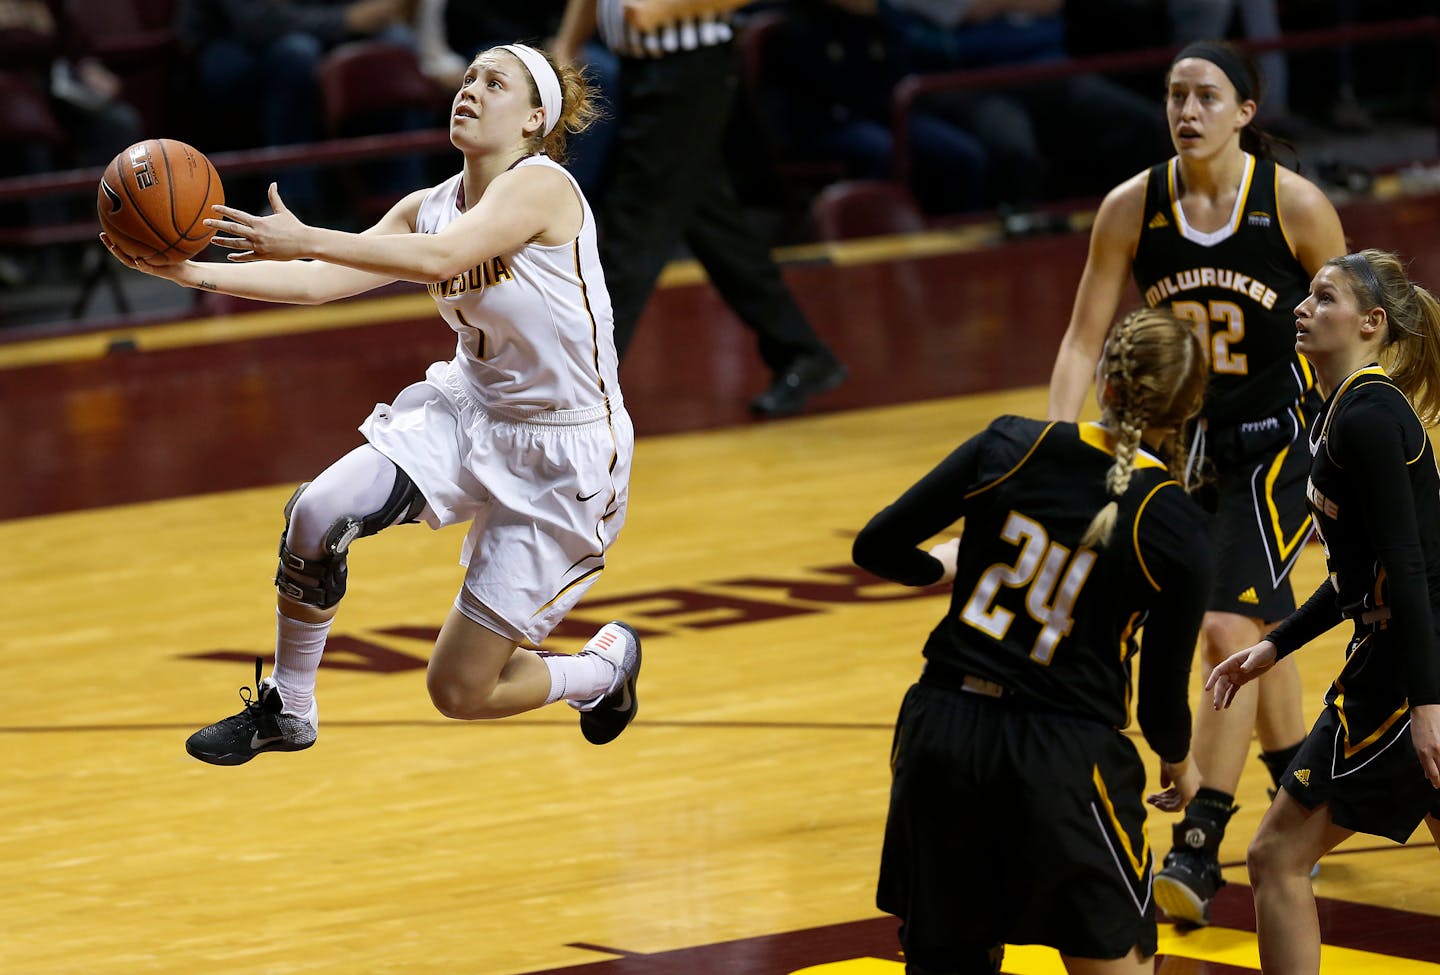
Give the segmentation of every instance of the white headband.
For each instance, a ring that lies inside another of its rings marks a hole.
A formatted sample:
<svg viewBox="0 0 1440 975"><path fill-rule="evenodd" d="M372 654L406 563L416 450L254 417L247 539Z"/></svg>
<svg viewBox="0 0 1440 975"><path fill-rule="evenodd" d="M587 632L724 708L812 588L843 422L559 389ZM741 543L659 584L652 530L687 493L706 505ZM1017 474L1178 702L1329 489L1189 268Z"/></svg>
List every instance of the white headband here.
<svg viewBox="0 0 1440 975"><path fill-rule="evenodd" d="M548 136L559 120L562 98L560 81L557 74L543 54L534 48L520 44L501 45L500 49L510 52L522 62L530 74L536 85L545 115L542 136Z"/></svg>

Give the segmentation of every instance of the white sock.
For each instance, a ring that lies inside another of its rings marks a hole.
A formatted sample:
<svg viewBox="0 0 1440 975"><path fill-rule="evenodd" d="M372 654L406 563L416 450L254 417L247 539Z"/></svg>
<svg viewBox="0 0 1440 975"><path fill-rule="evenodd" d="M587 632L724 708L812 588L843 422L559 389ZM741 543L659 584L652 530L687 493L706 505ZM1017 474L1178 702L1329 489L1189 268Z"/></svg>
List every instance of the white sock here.
<svg viewBox="0 0 1440 975"><path fill-rule="evenodd" d="M313 707L317 674L331 622L311 623L290 619L277 608L277 638L274 670L271 675L280 693L284 713L309 720Z"/></svg>
<svg viewBox="0 0 1440 975"><path fill-rule="evenodd" d="M551 688L544 704L550 704L562 699L580 702L597 701L608 693L616 675L614 664L592 651L573 654L565 654L541 652L540 656L550 672Z"/></svg>

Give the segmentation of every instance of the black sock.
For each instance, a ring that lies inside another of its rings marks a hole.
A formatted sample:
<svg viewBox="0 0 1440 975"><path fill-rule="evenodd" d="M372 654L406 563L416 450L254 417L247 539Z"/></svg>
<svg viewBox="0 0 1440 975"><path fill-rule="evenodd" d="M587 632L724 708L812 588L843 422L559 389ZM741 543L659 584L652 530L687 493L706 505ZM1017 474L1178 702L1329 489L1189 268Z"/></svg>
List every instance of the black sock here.
<svg viewBox="0 0 1440 975"><path fill-rule="evenodd" d="M1277 790L1280 786L1281 779L1303 744L1303 740L1291 746L1273 751L1262 751L1259 757L1266 767Z"/></svg>
<svg viewBox="0 0 1440 975"><path fill-rule="evenodd" d="M1217 829L1222 835L1228 821L1236 808L1232 794L1202 786L1186 808L1185 818L1203 821Z"/></svg>

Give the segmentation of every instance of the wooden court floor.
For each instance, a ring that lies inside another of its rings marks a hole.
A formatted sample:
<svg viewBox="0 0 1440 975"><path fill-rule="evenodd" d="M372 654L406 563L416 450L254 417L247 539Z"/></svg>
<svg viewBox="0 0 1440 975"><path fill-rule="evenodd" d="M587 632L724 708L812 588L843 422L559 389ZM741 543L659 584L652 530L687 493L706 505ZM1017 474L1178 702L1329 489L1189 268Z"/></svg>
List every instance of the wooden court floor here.
<svg viewBox="0 0 1440 975"><path fill-rule="evenodd" d="M990 414L1038 410L1043 392L1027 390L844 412L782 424L647 438L638 447L631 517L602 580L553 645L574 650L579 632L619 616L644 633L646 657L638 722L611 747L589 747L563 705L497 723L451 723L431 711L423 687L424 658L457 584L459 533L409 526L363 541L352 554L352 586L320 675L321 737L314 749L221 770L190 760L181 745L193 728L239 708L235 689L251 680L251 658L271 648L273 544L286 485L0 522L6 624L0 674L4 695L0 918L0 970L27 975L92 972L451 973L493 975L560 970L611 972L898 973L891 923L878 918L871 897L886 797L890 723L945 597L874 582L849 567L849 539L858 526ZM1434 848L1419 835L1406 846L1358 838L1325 863L1315 888L1345 942L1328 949L1326 972L1440 972L1440 905ZM1224 851L1231 887L1215 928L1161 942L1171 971L1246 971L1258 968L1240 859L1264 805L1264 770L1253 762ZM1342 651L1333 643L1304 653L1306 700L1316 705ZM1057 971L1045 952L1014 952L1007 972ZM1318 582L1320 565L1312 549L1297 572L1302 591ZM1151 814L1151 844L1168 849L1168 817Z"/></svg>
<svg viewBox="0 0 1440 975"><path fill-rule="evenodd" d="M274 553L282 505L295 483L355 441L354 422L444 351L421 312L371 305L283 320L245 315L125 336L0 345L0 447L19 464L0 485L0 758L0 864L0 971L8 975L262 973L429 975L901 975L892 922L872 906L893 718L945 596L883 584L852 569L849 541L867 518L997 413L1042 411L1042 381L1084 251L1084 238L1034 242L1001 257L914 255L791 271L798 295L852 366L852 380L801 419L743 423L743 401L764 383L743 337L702 285L670 288L648 315L623 381L640 430L629 520L603 577L551 643L568 651L604 620L623 617L643 633L646 653L638 721L612 746L588 746L563 705L502 722L463 724L438 717L423 691L424 659L459 583L459 530L395 529L356 545L349 590L320 674L321 739L313 749L222 770L190 760L182 742L196 727L239 709L237 692L272 646ZM1436 852L1423 831L1404 845L1357 837L1326 860L1316 881L1326 941L1326 973L1440 973L1440 898ZM1227 879L1211 929L1184 934L1162 925L1161 972L1218 975L1259 970L1242 854L1266 803L1264 768L1252 760L1223 850ZM1343 652L1337 636L1303 652L1306 701L1314 712ZM1059 972L1053 951L1012 948L1004 970L1015 975ZM1066 267L1020 316L1032 270ZM1295 573L1301 593L1317 585L1322 565L1312 547ZM1168 850L1170 818L1154 812L1147 827L1153 847Z"/></svg>

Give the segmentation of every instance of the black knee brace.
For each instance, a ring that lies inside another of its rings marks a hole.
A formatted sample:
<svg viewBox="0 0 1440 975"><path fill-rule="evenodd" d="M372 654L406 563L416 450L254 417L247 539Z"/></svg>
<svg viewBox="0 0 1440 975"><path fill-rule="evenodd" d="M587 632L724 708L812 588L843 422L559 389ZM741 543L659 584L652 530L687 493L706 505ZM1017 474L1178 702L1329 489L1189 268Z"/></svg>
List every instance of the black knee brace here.
<svg viewBox="0 0 1440 975"><path fill-rule="evenodd" d="M285 527L282 531L275 585L280 594L296 602L322 609L333 607L340 601L346 591L348 547L357 538L372 535L391 525L413 521L424 506L424 497L407 474L397 466L395 483L387 500L380 511L364 516L344 515L337 519L323 538L324 555L309 560L299 556L288 548L287 535L294 506L310 482L306 482L298 487L284 507Z"/></svg>

